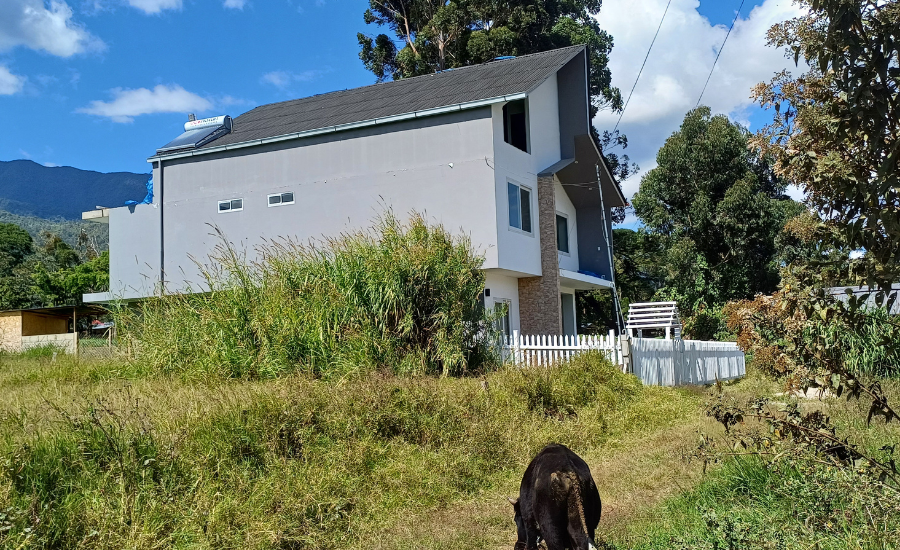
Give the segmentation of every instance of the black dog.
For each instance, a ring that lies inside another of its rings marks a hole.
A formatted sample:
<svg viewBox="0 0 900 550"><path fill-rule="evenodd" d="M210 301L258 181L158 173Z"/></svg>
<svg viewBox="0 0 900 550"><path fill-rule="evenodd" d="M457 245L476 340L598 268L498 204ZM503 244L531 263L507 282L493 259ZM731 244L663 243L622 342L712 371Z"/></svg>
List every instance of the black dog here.
<svg viewBox="0 0 900 550"><path fill-rule="evenodd" d="M549 550L594 550L594 534L601 515L601 500L589 468L582 458L563 445L551 444L544 448L531 462L524 474L518 499L510 500L514 508L518 535L515 550L536 550L541 539L545 541Z"/></svg>

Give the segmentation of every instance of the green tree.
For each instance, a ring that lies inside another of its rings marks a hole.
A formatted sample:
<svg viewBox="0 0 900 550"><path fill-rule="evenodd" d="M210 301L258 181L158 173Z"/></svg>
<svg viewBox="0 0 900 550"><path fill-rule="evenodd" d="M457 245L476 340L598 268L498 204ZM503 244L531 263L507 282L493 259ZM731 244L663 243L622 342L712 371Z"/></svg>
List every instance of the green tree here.
<svg viewBox="0 0 900 550"><path fill-rule="evenodd" d="M775 242L788 220L802 212L802 206L784 195L785 183L775 175L767 158L759 156L748 148L749 132L722 115L712 116L709 107L700 107L687 114L679 130L667 139L657 156L658 166L645 175L633 202L636 215L642 220L648 232L661 238L665 244L665 252L660 255L660 263L665 266L664 287L658 292L658 296L677 300L682 311L688 314L703 306L720 306L730 300L753 297L756 293L773 292L779 281L780 260Z"/></svg>
<svg viewBox="0 0 900 550"><path fill-rule="evenodd" d="M380 80L387 78L399 79L489 61L500 56L529 54L572 45L586 44L589 49L591 71L589 84L592 106L592 117L601 108L621 109L622 100L620 91L611 85L611 74L608 67L609 55L613 45L612 37L600 29L595 17L601 6L601 0L520 0L509 2L486 0L371 0L364 14L365 23L388 28L392 36L382 33L374 37L359 32L360 58L368 69Z"/></svg>
<svg viewBox="0 0 900 550"><path fill-rule="evenodd" d="M32 253L33 249L33 242L31 236L24 230L14 224L8 223L0 223L0 274L7 276L11 274L14 268L22 264L26 257Z"/></svg>
<svg viewBox="0 0 900 550"><path fill-rule="evenodd" d="M104 251L101 255L87 262L74 264L64 268L53 270L51 266L37 261L31 274L32 284L35 293L41 303L48 306L71 305L81 305L83 293L101 292L109 289L109 251Z"/></svg>
<svg viewBox="0 0 900 550"><path fill-rule="evenodd" d="M755 88L754 97L764 107L774 109L774 121L755 136L752 144L774 159L774 168L781 178L805 188L808 204L820 214L819 237L824 246L865 249L865 256L851 265L856 282L885 287L900 279L900 99L900 5L897 1L857 0L800 0L808 14L773 27L769 32L769 44L788 48L796 60L804 59L811 69L797 78L785 72Z"/></svg>

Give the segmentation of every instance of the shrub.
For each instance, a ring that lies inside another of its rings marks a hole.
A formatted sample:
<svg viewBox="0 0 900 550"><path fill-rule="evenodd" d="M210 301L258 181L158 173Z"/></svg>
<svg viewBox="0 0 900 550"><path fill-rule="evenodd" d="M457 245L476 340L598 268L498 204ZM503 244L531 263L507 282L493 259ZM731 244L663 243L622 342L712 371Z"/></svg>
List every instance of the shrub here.
<svg viewBox="0 0 900 550"><path fill-rule="evenodd" d="M718 306L708 307L704 304L700 304L693 312L689 312L684 318L684 334L686 338L698 340L734 341L734 336L729 330L726 321L722 306Z"/></svg>
<svg viewBox="0 0 900 550"><path fill-rule="evenodd" d="M755 299L729 303L724 310L729 328L738 334L738 345L745 351L753 354L753 364L768 376L779 377L796 373L798 369L804 372L814 372L819 366L818 362L831 361L841 365L856 376L900 376L900 318L891 316L884 308L859 311L845 317L832 315L822 318L808 315L803 309L788 307L789 299L779 292L771 296L759 296ZM802 347L818 350L818 354L811 359L802 357L798 350Z"/></svg>
<svg viewBox="0 0 900 550"><path fill-rule="evenodd" d="M251 263L223 238L204 270L208 292L166 296L145 302L136 310L124 310L118 315L121 334L137 344L141 361L161 371L195 370L232 377L270 377L295 369L316 375L339 375L385 367L396 373L427 373L460 374L490 364L494 359L492 322L478 298L484 287L483 258L474 253L467 238L454 238L440 226L430 226L417 214L405 225L389 214L380 218L372 231L350 233L326 240L319 246L306 246L284 239L258 248L259 261Z"/></svg>

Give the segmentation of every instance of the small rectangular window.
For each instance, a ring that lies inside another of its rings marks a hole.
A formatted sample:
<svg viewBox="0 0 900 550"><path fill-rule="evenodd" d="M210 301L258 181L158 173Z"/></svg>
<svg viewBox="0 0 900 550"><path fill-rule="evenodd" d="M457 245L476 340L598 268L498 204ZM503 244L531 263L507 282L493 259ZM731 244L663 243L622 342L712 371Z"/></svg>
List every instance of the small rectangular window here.
<svg viewBox="0 0 900 550"><path fill-rule="evenodd" d="M218 201L218 209L219 213L222 213L235 211L239 211L243 209L243 199L233 199L229 200Z"/></svg>
<svg viewBox="0 0 900 550"><path fill-rule="evenodd" d="M283 193L268 195L268 206L277 206L289 204L294 204L294 192L286 192Z"/></svg>
<svg viewBox="0 0 900 550"><path fill-rule="evenodd" d="M508 183L509 226L516 228L529 233L532 231L530 194L530 190L513 183Z"/></svg>
<svg viewBox="0 0 900 550"><path fill-rule="evenodd" d="M526 104L524 99L506 103L503 108L504 136L504 141L509 144L525 152L529 152L528 143Z"/></svg>
<svg viewBox="0 0 900 550"><path fill-rule="evenodd" d="M556 216L556 229L557 247L559 252L569 253L569 248L568 221L566 217L558 214Z"/></svg>

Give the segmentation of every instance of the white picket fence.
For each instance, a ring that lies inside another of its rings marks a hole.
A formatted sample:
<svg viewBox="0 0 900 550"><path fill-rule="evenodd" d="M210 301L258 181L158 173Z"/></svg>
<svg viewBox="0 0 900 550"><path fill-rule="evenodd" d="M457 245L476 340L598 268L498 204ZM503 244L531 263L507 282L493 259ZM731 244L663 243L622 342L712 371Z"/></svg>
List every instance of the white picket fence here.
<svg viewBox="0 0 900 550"><path fill-rule="evenodd" d="M573 336L551 335L522 335L517 331L506 337L502 349L503 359L524 366L548 366L558 362L564 361L577 354L589 350L601 350L613 364L624 366L621 342L615 335L614 331L610 330L608 335L583 335Z"/></svg>
<svg viewBox="0 0 900 550"><path fill-rule="evenodd" d="M702 385L739 378L746 374L745 356L735 343L673 339L630 338L624 341L610 331L608 335L589 335L569 336L547 335L522 335L515 331L505 339L502 346L503 359L521 366L548 366L564 361L577 354L589 350L601 350L612 363L637 376L646 385L674 386L679 385Z"/></svg>

